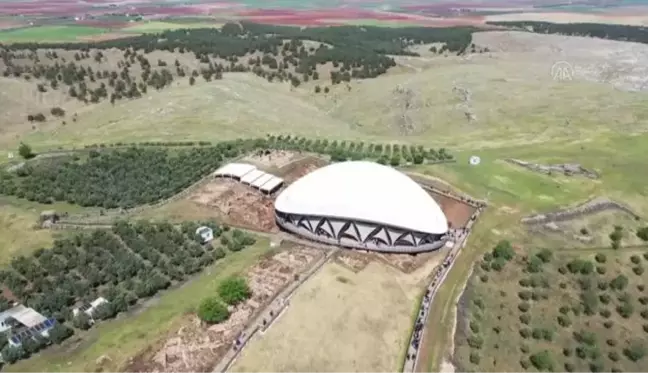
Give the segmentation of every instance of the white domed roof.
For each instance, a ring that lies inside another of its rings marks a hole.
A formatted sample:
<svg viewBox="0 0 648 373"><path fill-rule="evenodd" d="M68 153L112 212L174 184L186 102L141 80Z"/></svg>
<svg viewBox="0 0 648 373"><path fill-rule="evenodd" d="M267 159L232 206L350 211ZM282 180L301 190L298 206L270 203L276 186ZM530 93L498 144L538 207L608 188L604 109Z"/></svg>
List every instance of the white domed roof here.
<svg viewBox="0 0 648 373"><path fill-rule="evenodd" d="M275 207L279 212L302 215L343 218L382 224L430 234L442 234L447 232L448 228L446 217L434 199L419 185L406 175L390 167L367 161L348 161L334 164L318 169L296 181L285 189L276 199Z"/></svg>

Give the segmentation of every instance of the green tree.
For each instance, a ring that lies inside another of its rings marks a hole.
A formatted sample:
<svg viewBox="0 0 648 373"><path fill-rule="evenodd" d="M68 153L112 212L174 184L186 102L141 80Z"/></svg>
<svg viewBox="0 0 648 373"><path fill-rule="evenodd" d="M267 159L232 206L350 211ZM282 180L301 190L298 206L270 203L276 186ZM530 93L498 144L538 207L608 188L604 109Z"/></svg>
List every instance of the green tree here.
<svg viewBox="0 0 648 373"><path fill-rule="evenodd" d="M56 323L53 328L49 330L49 339L55 344L60 344L66 339L73 335L73 330L64 325L60 323Z"/></svg>
<svg viewBox="0 0 648 373"><path fill-rule="evenodd" d="M74 317L73 322L74 327L82 330L86 330L90 328L91 326L91 320L89 316L84 312L80 312Z"/></svg>
<svg viewBox="0 0 648 373"><path fill-rule="evenodd" d="M30 159L34 157L35 155L32 150L32 149L28 144L21 142L19 147L18 149L19 155L25 159Z"/></svg>
<svg viewBox="0 0 648 373"><path fill-rule="evenodd" d="M553 371L554 365L552 358L550 354L547 350L542 350L544 351L531 355L530 358L531 364L540 371Z"/></svg>
<svg viewBox="0 0 648 373"><path fill-rule="evenodd" d="M230 314L226 306L218 299L214 297L204 298L199 306L197 314L199 318L205 322L212 324L222 322L228 319Z"/></svg>
<svg viewBox="0 0 648 373"><path fill-rule="evenodd" d="M636 362L642 359L646 354L646 349L642 342L637 341L633 341L628 347L623 350L623 354L631 361Z"/></svg>
<svg viewBox="0 0 648 373"><path fill-rule="evenodd" d="M249 298L252 294L251 290L248 285L245 279L240 277L231 277L226 279L219 285L218 289L218 293L222 300L226 303L230 305L235 305Z"/></svg>

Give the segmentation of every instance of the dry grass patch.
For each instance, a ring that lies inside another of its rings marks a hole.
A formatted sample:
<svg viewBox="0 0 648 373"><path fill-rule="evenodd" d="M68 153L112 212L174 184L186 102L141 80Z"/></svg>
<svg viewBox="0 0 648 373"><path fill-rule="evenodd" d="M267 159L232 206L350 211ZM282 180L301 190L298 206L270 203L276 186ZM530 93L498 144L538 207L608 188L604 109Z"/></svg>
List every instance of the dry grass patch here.
<svg viewBox="0 0 648 373"><path fill-rule="evenodd" d="M408 338L414 302L424 285L424 278L440 260L440 256L432 259L420 269L409 275L374 260L358 273L335 262L329 262L300 288L292 298L286 311L265 334L255 336L232 367L232 371L393 371L399 369L399 357Z"/></svg>
<svg viewBox="0 0 648 373"><path fill-rule="evenodd" d="M7 205L2 205L0 209L0 253L2 253L2 259L0 259L0 265L8 263L12 257L19 255L25 255L34 250L41 248L46 248L51 247L53 238L51 230L35 230L34 227L38 221L39 215L34 212L28 212L22 209Z"/></svg>

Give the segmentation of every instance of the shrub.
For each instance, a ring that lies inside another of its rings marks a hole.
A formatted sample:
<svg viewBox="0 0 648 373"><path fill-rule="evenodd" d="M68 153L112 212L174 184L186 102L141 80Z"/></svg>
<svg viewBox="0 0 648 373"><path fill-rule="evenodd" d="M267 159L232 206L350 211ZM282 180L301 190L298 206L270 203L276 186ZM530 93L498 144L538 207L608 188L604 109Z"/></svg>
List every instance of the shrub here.
<svg viewBox="0 0 648 373"><path fill-rule="evenodd" d="M580 233L583 235L587 235L589 234L589 230L588 232L587 228L584 227L580 229Z"/></svg>
<svg viewBox="0 0 648 373"><path fill-rule="evenodd" d="M633 268L633 272L637 275L639 276L643 274L644 272L644 271L643 267L639 266L637 266Z"/></svg>
<svg viewBox="0 0 648 373"><path fill-rule="evenodd" d="M559 310L559 312L565 315L567 315L569 313L570 309L568 306L561 306Z"/></svg>
<svg viewBox="0 0 648 373"><path fill-rule="evenodd" d="M578 358L583 359L587 358L587 352L584 346L579 346L575 349L576 355Z"/></svg>
<svg viewBox="0 0 648 373"><path fill-rule="evenodd" d="M606 268L603 266L597 266L596 269L597 273L601 275L604 275L606 272Z"/></svg>
<svg viewBox="0 0 648 373"><path fill-rule="evenodd" d="M530 358L531 364L540 371L553 371L554 365L552 358L550 354L547 350L531 355Z"/></svg>
<svg viewBox="0 0 648 373"><path fill-rule="evenodd" d="M532 331L532 337L537 340L541 339L542 337L542 329L538 328L534 328Z"/></svg>
<svg viewBox="0 0 648 373"><path fill-rule="evenodd" d="M515 252L510 242L503 240L501 240L492 251L494 258L501 258L507 261L511 260L515 256Z"/></svg>
<svg viewBox="0 0 648 373"><path fill-rule="evenodd" d="M8 345L2 350L2 356L3 360L9 364L13 364L28 356L24 350L21 346L15 347Z"/></svg>
<svg viewBox="0 0 648 373"><path fill-rule="evenodd" d="M530 285L530 280L528 278L524 278L519 280L519 285L523 287L529 287Z"/></svg>
<svg viewBox="0 0 648 373"><path fill-rule="evenodd" d="M526 344L522 344L520 347L520 351L525 354L527 354L530 350L529 346Z"/></svg>
<svg viewBox="0 0 648 373"><path fill-rule="evenodd" d="M552 251L548 249L544 248L546 249L543 249L538 253L535 255L544 263L548 263L551 261L552 255Z"/></svg>
<svg viewBox="0 0 648 373"><path fill-rule="evenodd" d="M603 309L599 312L601 316L605 318L609 318L611 316L611 312L607 309Z"/></svg>
<svg viewBox="0 0 648 373"><path fill-rule="evenodd" d="M531 330L527 328L523 328L519 330L519 333L522 338L527 339L531 336Z"/></svg>
<svg viewBox="0 0 648 373"><path fill-rule="evenodd" d="M231 277L224 280L218 287L218 293L221 299L226 303L230 305L235 305L248 299L252 294L251 290L248 285L245 279L240 277Z"/></svg>
<svg viewBox="0 0 648 373"><path fill-rule="evenodd" d="M470 362L476 365L478 365L480 362L480 357L478 353L476 352L471 352L469 358Z"/></svg>
<svg viewBox="0 0 648 373"><path fill-rule="evenodd" d="M627 287L628 283L629 282L627 277L623 275L619 275L613 279L610 283L611 288L619 291L623 290Z"/></svg>
<svg viewBox="0 0 648 373"><path fill-rule="evenodd" d="M623 354L631 361L636 362L642 359L646 354L646 349L642 342L636 341L632 341L628 347L623 350Z"/></svg>
<svg viewBox="0 0 648 373"><path fill-rule="evenodd" d="M594 373L601 372L604 368L603 363L599 361L594 361L589 364L590 371Z"/></svg>
<svg viewBox="0 0 648 373"><path fill-rule="evenodd" d="M529 314L527 313L523 313L525 314L520 315L519 319L522 324L528 325L530 322L531 318Z"/></svg>
<svg viewBox="0 0 648 373"><path fill-rule="evenodd" d="M19 155L25 159L30 159L34 157L35 157L35 155L32 150L30 146L26 144L21 142L19 146L18 151Z"/></svg>
<svg viewBox="0 0 648 373"><path fill-rule="evenodd" d="M646 227L638 228L636 233L637 237L644 241L648 241L648 226ZM644 257L646 257L646 254L644 254Z"/></svg>
<svg viewBox="0 0 648 373"><path fill-rule="evenodd" d="M560 267L558 270L560 274L564 274L563 275L567 273L567 268L563 267Z"/></svg>
<svg viewBox="0 0 648 373"><path fill-rule="evenodd" d="M491 261L493 258L493 254L489 252L488 252L483 255L483 260L487 262Z"/></svg>
<svg viewBox="0 0 648 373"><path fill-rule="evenodd" d="M530 308L530 304L526 302L524 302L519 304L518 309L522 312L527 312Z"/></svg>
<svg viewBox="0 0 648 373"><path fill-rule="evenodd" d="M543 262L539 257L535 256L533 256L528 260L526 268L526 271L530 273L537 273L542 271L542 266Z"/></svg>
<svg viewBox="0 0 648 373"><path fill-rule="evenodd" d="M550 329L546 329L546 328L542 330L542 336L545 341L552 341L553 339L553 331Z"/></svg>
<svg viewBox="0 0 648 373"><path fill-rule="evenodd" d="M491 265L491 269L495 270L495 271L499 272L502 270L506 263L506 260L502 258L497 258L491 262L490 263Z"/></svg>
<svg viewBox="0 0 648 373"><path fill-rule="evenodd" d="M559 315L557 318L558 324L563 327L569 327L572 323L568 316L564 315Z"/></svg>
<svg viewBox="0 0 648 373"><path fill-rule="evenodd" d="M590 346L594 346L596 343L596 336L593 332L587 331L581 331L579 332L574 332L573 335L575 340L580 343Z"/></svg>
<svg viewBox="0 0 648 373"><path fill-rule="evenodd" d="M643 328L644 332L648 333L648 324L643 324Z"/></svg>
<svg viewBox="0 0 648 373"><path fill-rule="evenodd" d="M605 281L600 281L597 286L599 290L600 290L604 291L608 289L609 284Z"/></svg>
<svg viewBox="0 0 648 373"><path fill-rule="evenodd" d="M499 334L501 332L501 328L499 326L495 326L494 328L493 326L493 331L497 334Z"/></svg>
<svg viewBox="0 0 648 373"><path fill-rule="evenodd" d="M483 261L480 265L481 269L487 272L489 272L491 270L490 265L490 263L488 262Z"/></svg>
<svg viewBox="0 0 648 373"><path fill-rule="evenodd" d="M483 338L477 335L472 335L474 336L470 336L467 341L469 346L472 348L477 349L481 349L484 343Z"/></svg>
<svg viewBox="0 0 648 373"><path fill-rule="evenodd" d="M526 301L530 299L532 294L528 291L522 291L518 293L519 298L522 300Z"/></svg>
<svg viewBox="0 0 648 373"><path fill-rule="evenodd" d="M609 294L601 294L599 297L600 302L604 304L608 304L611 300L611 298Z"/></svg>
<svg viewBox="0 0 648 373"><path fill-rule="evenodd" d="M616 309L619 314L620 315L624 318L629 318L632 314L634 311L634 307L631 303L627 302L623 302L625 303L620 304Z"/></svg>
<svg viewBox="0 0 648 373"><path fill-rule="evenodd" d="M564 365L565 371L569 372L573 372L575 368L575 366L571 363L566 361Z"/></svg>
<svg viewBox="0 0 648 373"><path fill-rule="evenodd" d="M197 312L198 316L202 321L212 324L219 323L224 321L228 319L230 314L226 306L218 299L214 297L208 297L203 300L200 304Z"/></svg>
<svg viewBox="0 0 648 373"><path fill-rule="evenodd" d="M633 255L630 257L630 261L634 264L639 264L641 262L641 258L637 255Z"/></svg>
<svg viewBox="0 0 648 373"><path fill-rule="evenodd" d="M613 325L613 321L611 320L606 320L603 324L606 329L610 329Z"/></svg>
<svg viewBox="0 0 648 373"><path fill-rule="evenodd" d="M473 300L473 304L478 308L482 310L484 309L484 304L482 299L481 298L477 298Z"/></svg>
<svg viewBox="0 0 648 373"><path fill-rule="evenodd" d="M641 311L640 314L643 319L648 319L648 309L645 309Z"/></svg>
<svg viewBox="0 0 648 373"><path fill-rule="evenodd" d="M53 328L49 330L49 339L55 344L59 344L74 334L73 330L65 325L60 323L56 323Z"/></svg>
<svg viewBox="0 0 648 373"><path fill-rule="evenodd" d="M644 296L640 297L639 296L638 300L640 304L644 305L648 304L648 297Z"/></svg>
<svg viewBox="0 0 648 373"><path fill-rule="evenodd" d="M488 281L488 277L485 273L484 275L480 276L480 279L483 283L487 283Z"/></svg>
<svg viewBox="0 0 648 373"><path fill-rule="evenodd" d="M473 319L470 323L470 328L473 333L479 333L479 324L474 320Z"/></svg>
<svg viewBox="0 0 648 373"><path fill-rule="evenodd" d="M73 322L74 327L78 329L85 330L89 329L91 326L91 320L89 316L84 312L80 312L77 316L74 317Z"/></svg>
<svg viewBox="0 0 648 373"><path fill-rule="evenodd" d="M572 354L573 353L571 348L567 347L564 347L563 350L563 355L566 357L570 357Z"/></svg>
<svg viewBox="0 0 648 373"><path fill-rule="evenodd" d="M614 339L607 339L606 342L607 345L611 347L613 347L617 345L617 341Z"/></svg>
<svg viewBox="0 0 648 373"><path fill-rule="evenodd" d="M643 292L645 289L645 285L641 284L637 285L637 287L638 291Z"/></svg>
<svg viewBox="0 0 648 373"><path fill-rule="evenodd" d="M566 283L562 282L559 284L559 287L562 289L566 289L567 285Z"/></svg>
<svg viewBox="0 0 648 373"><path fill-rule="evenodd" d="M611 361L616 362L620 359L620 355L615 351L612 351L608 353L608 357Z"/></svg>
<svg viewBox="0 0 648 373"><path fill-rule="evenodd" d="M595 257L596 262L601 263L606 263L607 259L605 255L606 254L601 253L597 253Z"/></svg>
<svg viewBox="0 0 648 373"><path fill-rule="evenodd" d="M520 359L520 364L522 368L526 370L527 369L530 367L530 364L528 360L524 359L522 359L521 361Z"/></svg>

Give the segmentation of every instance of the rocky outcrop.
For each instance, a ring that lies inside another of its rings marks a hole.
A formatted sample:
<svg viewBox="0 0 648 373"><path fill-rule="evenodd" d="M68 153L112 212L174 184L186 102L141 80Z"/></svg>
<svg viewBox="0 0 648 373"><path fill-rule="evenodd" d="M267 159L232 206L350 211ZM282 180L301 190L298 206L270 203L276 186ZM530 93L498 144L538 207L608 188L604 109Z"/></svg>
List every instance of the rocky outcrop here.
<svg viewBox="0 0 648 373"><path fill-rule="evenodd" d="M567 221L609 210L615 210L622 211L632 216L636 219L641 219L638 215L628 207L620 203L602 197L598 197L577 206L552 212L542 214L538 214L523 218L521 222L530 225L544 225L546 226L551 223Z"/></svg>
<svg viewBox="0 0 648 373"><path fill-rule="evenodd" d="M555 173L562 174L566 176L570 176L579 175L587 177L591 179L597 179L601 176L597 172L585 168L579 164L574 163L546 165L532 163L514 159L506 159L507 162L526 168L532 171L550 175Z"/></svg>

